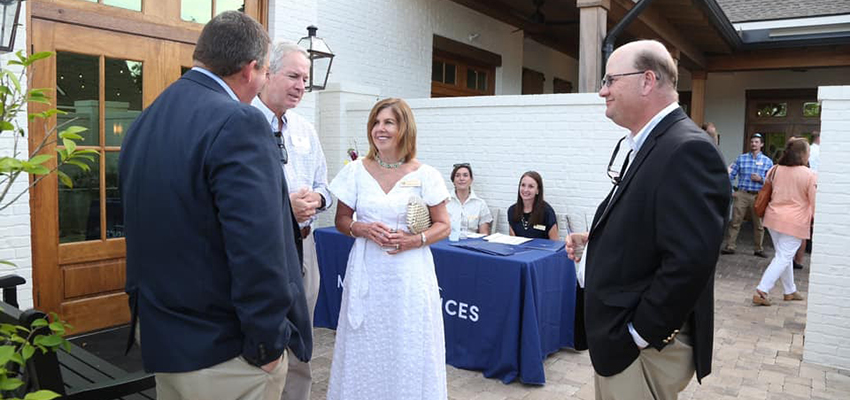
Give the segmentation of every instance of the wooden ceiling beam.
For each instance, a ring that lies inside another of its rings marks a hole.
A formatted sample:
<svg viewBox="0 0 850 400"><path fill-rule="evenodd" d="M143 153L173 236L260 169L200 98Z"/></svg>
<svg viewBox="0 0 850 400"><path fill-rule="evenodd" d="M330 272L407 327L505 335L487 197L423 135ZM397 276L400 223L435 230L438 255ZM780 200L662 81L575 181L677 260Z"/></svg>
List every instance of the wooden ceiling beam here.
<svg viewBox="0 0 850 400"><path fill-rule="evenodd" d="M839 45L835 46L825 46L802 48L772 49L755 50L728 55L708 56L706 69L710 72L723 72L757 70L791 69L833 67L845 67L850 66L850 45Z"/></svg>
<svg viewBox="0 0 850 400"><path fill-rule="evenodd" d="M679 33L677 29L664 18L651 6L641 12L634 23L625 30L639 37L644 36L646 30L634 27L637 22L654 33L654 37L681 51L683 58L687 59L686 65L701 68L705 68L706 64L706 59L702 51L695 45L687 40ZM632 8L635 4L630 0L612 0L609 12L609 20L616 22L622 19L626 12Z"/></svg>

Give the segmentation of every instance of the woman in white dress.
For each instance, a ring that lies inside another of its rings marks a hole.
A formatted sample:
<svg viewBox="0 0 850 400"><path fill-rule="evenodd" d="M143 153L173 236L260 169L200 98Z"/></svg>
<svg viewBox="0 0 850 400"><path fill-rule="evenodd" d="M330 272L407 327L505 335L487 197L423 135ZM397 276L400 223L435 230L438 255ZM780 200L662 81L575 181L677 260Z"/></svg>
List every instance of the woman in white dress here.
<svg viewBox="0 0 850 400"><path fill-rule="evenodd" d="M412 111L402 99L386 99L377 103L370 113L367 125L369 148L367 156L346 165L330 184L330 190L339 199L335 223L339 231L356 238L348 260L327 399L447 399L444 332L440 298L432 255L428 246L447 237L450 231L450 220L445 204L449 194L439 171L416 160L416 129ZM406 226L405 213L408 201L413 196L419 196L429 208L432 226L421 234L411 234Z"/></svg>

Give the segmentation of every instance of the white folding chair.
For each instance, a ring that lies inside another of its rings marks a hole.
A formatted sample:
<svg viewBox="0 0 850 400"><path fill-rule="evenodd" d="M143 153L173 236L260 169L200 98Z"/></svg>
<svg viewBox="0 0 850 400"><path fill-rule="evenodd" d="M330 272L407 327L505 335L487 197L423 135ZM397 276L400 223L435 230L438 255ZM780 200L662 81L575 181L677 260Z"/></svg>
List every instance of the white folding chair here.
<svg viewBox="0 0 850 400"><path fill-rule="evenodd" d="M493 220L491 224L491 233L495 233L498 232L498 223L499 223L502 211L499 207L489 207Z"/></svg>

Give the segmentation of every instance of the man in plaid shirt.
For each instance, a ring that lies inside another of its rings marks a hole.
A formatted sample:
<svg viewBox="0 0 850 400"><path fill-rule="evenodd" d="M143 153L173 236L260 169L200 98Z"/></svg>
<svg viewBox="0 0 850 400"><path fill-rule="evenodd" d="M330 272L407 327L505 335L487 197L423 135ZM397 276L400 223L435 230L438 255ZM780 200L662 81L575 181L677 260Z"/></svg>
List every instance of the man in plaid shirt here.
<svg viewBox="0 0 850 400"><path fill-rule="evenodd" d="M755 247L754 254L759 257L766 258L762 245L764 233L761 218L757 216L754 207L756 197L764 182L766 174L773 165L773 161L761 152L764 145L764 139L761 133L755 133L750 139L751 152L741 154L730 167L730 179L735 189L733 196L733 215L726 234L726 247L721 250L721 254L731 254L735 253L737 237L746 212L750 214L753 225ZM737 177L738 184L734 185Z"/></svg>

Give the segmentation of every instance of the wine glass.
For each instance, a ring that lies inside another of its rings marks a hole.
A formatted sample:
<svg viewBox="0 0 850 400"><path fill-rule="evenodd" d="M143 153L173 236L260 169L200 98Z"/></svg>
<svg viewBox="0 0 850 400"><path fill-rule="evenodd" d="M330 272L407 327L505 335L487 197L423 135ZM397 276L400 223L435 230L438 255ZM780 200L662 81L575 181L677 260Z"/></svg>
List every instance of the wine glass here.
<svg viewBox="0 0 850 400"><path fill-rule="evenodd" d="M406 213L400 213L396 215L395 221L395 225L390 224L390 233L405 232L406 230ZM381 246L382 250L384 250L388 252L398 250L397 245L387 245L385 246Z"/></svg>

